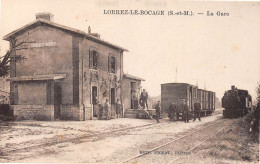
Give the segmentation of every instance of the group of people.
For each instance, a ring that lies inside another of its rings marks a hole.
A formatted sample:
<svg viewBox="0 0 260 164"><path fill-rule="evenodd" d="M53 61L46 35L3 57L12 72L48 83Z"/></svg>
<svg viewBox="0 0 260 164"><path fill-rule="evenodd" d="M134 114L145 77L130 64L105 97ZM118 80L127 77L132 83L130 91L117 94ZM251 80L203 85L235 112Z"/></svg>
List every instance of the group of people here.
<svg viewBox="0 0 260 164"><path fill-rule="evenodd" d="M174 121L179 120L180 113L182 113L182 119L186 124L186 122L188 123L190 119L190 109L188 107L187 103L185 99L182 99L182 103L178 106L176 104L174 100L171 103L169 107L169 111L168 115L171 121ZM194 121L195 121L197 117L201 122L200 114L201 110L201 106L197 99L196 102L194 104Z"/></svg>
<svg viewBox="0 0 260 164"><path fill-rule="evenodd" d="M132 109L138 109L138 105L139 106L140 103L140 105L142 108L143 109L147 108L148 110L148 91L147 93L145 89L142 90L144 91L142 91L140 96L139 103L139 105L138 103L138 96L136 91L134 89L131 96L132 102L131 101L132 105Z"/></svg>
<svg viewBox="0 0 260 164"><path fill-rule="evenodd" d="M173 100L170 105L169 107L169 111L168 115L170 119L170 121L175 121L179 120L180 114L181 112L182 116L182 120L186 123L189 123L190 117L190 110L187 104L187 103L186 99L182 99L182 103L178 106L174 100ZM99 103L98 102L96 98L96 102L94 102L96 105L94 105L94 115L96 115L99 119L103 119L104 115L105 115L106 120L110 120L111 118L111 108L109 102L107 98L103 106L101 104L97 105ZM144 88L140 96L140 105L143 109L147 108L148 110L148 93L147 93ZM119 99L118 98L115 104L115 110L116 118L123 118L124 111ZM201 122L200 114L201 110L201 106L197 99L194 105L194 121L195 121L197 117ZM161 113L161 104L158 100L155 106L156 112L156 117L157 123L161 122L159 121ZM138 103L137 95L135 91L133 91L132 98L132 104L134 107L139 104ZM146 110L143 111L146 111L148 115L152 118Z"/></svg>
<svg viewBox="0 0 260 164"><path fill-rule="evenodd" d="M99 119L103 119L105 117L106 120L110 120L111 118L111 108L109 103L109 99L106 99L106 100L103 106L101 105L103 104L98 104L98 102L95 102L94 107L94 116L98 117ZM115 115L116 113L115 117L118 118L122 118L123 116L123 108L121 104L119 99L117 99L117 101L115 103Z"/></svg>
<svg viewBox="0 0 260 164"><path fill-rule="evenodd" d="M190 110L185 99L182 99L182 103L178 106L178 104L177 106L174 100L171 103L169 107L169 111L168 115L170 119L170 121L175 121L179 120L180 112L182 115L182 119L185 123L189 123L190 117ZM201 110L201 106L197 99L196 102L194 104L194 119L193 121L197 120L195 119L198 118L200 122L201 121L200 114ZM155 106L156 112L156 117L157 123L161 122L159 121L161 112L161 105L159 100Z"/></svg>

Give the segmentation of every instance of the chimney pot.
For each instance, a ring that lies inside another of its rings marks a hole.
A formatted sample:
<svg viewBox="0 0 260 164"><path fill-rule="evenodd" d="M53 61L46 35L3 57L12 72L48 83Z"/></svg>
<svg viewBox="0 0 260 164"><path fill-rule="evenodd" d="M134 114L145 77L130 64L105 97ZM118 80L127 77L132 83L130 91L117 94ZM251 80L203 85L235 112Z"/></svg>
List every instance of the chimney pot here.
<svg viewBox="0 0 260 164"><path fill-rule="evenodd" d="M235 90L235 86L233 84L231 87L231 90Z"/></svg>
<svg viewBox="0 0 260 164"><path fill-rule="evenodd" d="M93 36L100 39L100 34L96 33L89 33L89 35Z"/></svg>

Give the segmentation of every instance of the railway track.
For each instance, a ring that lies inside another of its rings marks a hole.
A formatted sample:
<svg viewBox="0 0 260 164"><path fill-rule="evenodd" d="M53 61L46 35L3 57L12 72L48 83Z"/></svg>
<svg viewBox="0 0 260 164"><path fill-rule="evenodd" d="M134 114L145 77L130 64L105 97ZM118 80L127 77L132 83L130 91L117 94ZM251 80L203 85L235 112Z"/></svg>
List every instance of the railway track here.
<svg viewBox="0 0 260 164"><path fill-rule="evenodd" d="M176 139L174 139L166 143L160 145L149 150L144 151L147 153L145 153L139 154L135 156L129 158L123 161L118 162L121 163L142 163L145 161L146 164L148 162L145 160L143 161L139 159L142 158L146 156L146 158L149 158L149 156L153 155L152 152L159 151L157 150L163 149L168 146L168 147L177 142L185 138L187 138L193 135L206 129L209 129L209 127L216 125L220 124L226 121L227 120L221 120L216 122L201 128L197 130L191 132L180 137ZM207 137L202 141L195 145L185 151L185 153L189 153L190 152L206 141L208 140L217 134L222 130L228 126L233 122L231 121L229 121L227 125L224 126L217 130L217 132L216 132L208 137ZM173 163L182 157L182 155L179 155L172 159L171 158L169 163ZM155 161L151 160L151 163L157 163L159 162L153 162ZM160 156L160 158L164 158L166 156ZM161 160L159 163L163 163L162 162ZM166 162L164 161L163 161L164 164ZM170 149L172 148L171 146ZM156 158L155 159L156 161Z"/></svg>
<svg viewBox="0 0 260 164"><path fill-rule="evenodd" d="M209 137L205 139L198 144L197 144L188 150L187 152L190 152L201 145L201 144L215 136L221 131L230 125L229 123L228 125L227 125L220 129L215 133ZM168 163L168 164L172 164L173 163L182 157L183 156L179 156L175 158L169 162Z"/></svg>
<svg viewBox="0 0 260 164"><path fill-rule="evenodd" d="M52 139L46 142L42 142L37 144L26 146L25 147L13 148L2 149L0 150L6 154L26 150L27 150L44 147L46 146L50 146L62 143L68 142L72 142L84 139L90 139L94 137L105 135L107 135L116 134L116 133L125 131L130 130L135 130L140 128L149 127L154 127L160 125L166 124L169 122L164 122L166 123L155 124L157 123L152 123L138 126L123 128L110 131L99 133L83 135L82 136L74 137L63 139L59 139L59 137L54 139ZM1 159L1 155L0 157Z"/></svg>

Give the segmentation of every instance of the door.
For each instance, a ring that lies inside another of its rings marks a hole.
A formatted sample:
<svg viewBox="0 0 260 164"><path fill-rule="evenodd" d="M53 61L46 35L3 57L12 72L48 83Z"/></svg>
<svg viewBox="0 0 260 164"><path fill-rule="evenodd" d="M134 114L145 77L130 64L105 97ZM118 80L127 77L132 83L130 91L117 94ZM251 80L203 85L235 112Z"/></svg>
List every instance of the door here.
<svg viewBox="0 0 260 164"><path fill-rule="evenodd" d="M97 104L98 106L97 101L97 87L96 86L92 86L92 98L93 112L93 117L97 117L98 111L98 109Z"/></svg>
<svg viewBox="0 0 260 164"><path fill-rule="evenodd" d="M59 83L54 83L54 117L55 119L59 119L61 114L60 107L60 106L62 103L62 91L61 84Z"/></svg>
<svg viewBox="0 0 260 164"><path fill-rule="evenodd" d="M131 109L136 109L136 105L134 104L136 104L134 100L133 99L133 92L136 92L135 96L136 94L137 96L137 89L136 82L131 82L131 91L130 95L131 99L130 98L131 102Z"/></svg>

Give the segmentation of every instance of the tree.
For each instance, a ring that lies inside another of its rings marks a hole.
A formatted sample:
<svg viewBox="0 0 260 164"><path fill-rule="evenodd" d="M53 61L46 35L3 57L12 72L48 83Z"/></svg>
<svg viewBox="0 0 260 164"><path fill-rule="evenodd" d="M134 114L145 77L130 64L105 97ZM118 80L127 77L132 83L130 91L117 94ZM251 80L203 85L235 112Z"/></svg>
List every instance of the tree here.
<svg viewBox="0 0 260 164"><path fill-rule="evenodd" d="M10 41L11 47L10 45L10 50L8 50L4 56L0 57L0 77L4 77L8 75L10 70L10 62L21 62L21 61L26 59L23 55L19 54L18 55L19 50L26 49L30 48L28 46L29 43L33 43L32 41L28 41L24 40L24 37L21 38L17 39L16 38L12 38Z"/></svg>

